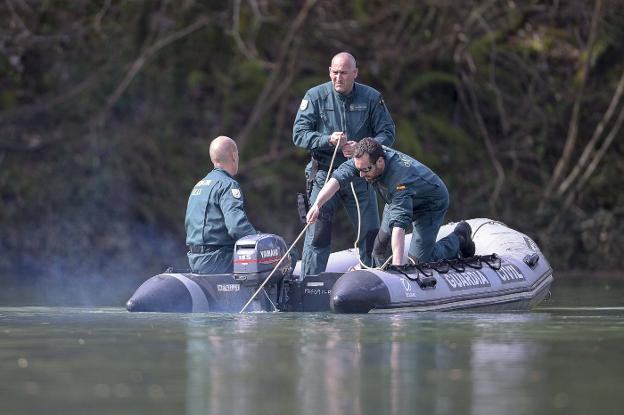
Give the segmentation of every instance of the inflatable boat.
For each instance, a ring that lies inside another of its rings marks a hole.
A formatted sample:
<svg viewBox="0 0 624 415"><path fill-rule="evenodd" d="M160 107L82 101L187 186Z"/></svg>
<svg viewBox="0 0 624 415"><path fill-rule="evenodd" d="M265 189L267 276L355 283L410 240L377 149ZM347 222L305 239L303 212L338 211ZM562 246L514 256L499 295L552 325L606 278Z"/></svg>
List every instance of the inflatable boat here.
<svg viewBox="0 0 624 415"><path fill-rule="evenodd" d="M358 262L354 249L331 253L326 271L318 275L304 277L300 275L300 263L289 257L281 259L287 251L285 242L279 236L268 234L251 235L236 242L234 254L234 270L232 274L203 275L170 270L146 280L126 303L129 312L240 312L245 306L245 311L323 312L350 313L382 313L465 310L494 311L517 311L530 310L546 298L553 280L552 268L537 245L530 237L499 222L484 218L467 220L471 227L476 248L475 257L378 269L364 269L348 271ZM452 232L456 224L450 223L440 228L438 240ZM409 245L410 235L406 235L406 250Z"/></svg>

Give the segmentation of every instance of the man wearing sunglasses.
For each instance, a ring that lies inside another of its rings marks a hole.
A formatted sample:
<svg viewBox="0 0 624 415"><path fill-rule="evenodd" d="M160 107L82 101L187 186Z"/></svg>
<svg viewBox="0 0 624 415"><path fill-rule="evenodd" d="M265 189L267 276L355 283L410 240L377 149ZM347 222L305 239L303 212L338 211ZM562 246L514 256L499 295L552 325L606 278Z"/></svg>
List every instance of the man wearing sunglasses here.
<svg viewBox="0 0 624 415"><path fill-rule="evenodd" d="M471 238L471 229L468 223L460 222L452 233L436 242L437 235L449 205L449 196L446 186L440 178L426 166L414 159L400 152L381 145L372 138L365 138L357 144L353 158L340 166L321 190L307 215L308 224L317 221L320 209L339 189L348 187L349 183L359 176L373 185L386 204L384 210L381 226L374 245L373 255L376 265L381 265L389 254L387 247L391 246L393 265L403 265L408 261L404 255L405 233L411 224L413 229L408 255L419 263L455 258L460 254L464 257L474 256L475 246Z"/></svg>
<svg viewBox="0 0 624 415"><path fill-rule="evenodd" d="M317 86L307 91L300 105L293 127L293 141L295 145L310 150L311 160L305 171L307 182L307 197L313 203L326 179L334 151L338 147L333 167L335 169L353 155L356 143L365 137L371 136L380 143L389 146L394 143L395 126L380 93L371 87L355 82L358 72L355 59L350 53L342 52L333 57L329 71L330 81ZM357 225L357 208L352 191L348 188L340 191L324 204L317 223L310 226L306 233L303 250L301 276L315 275L325 271L330 251L332 220L339 202L344 206L353 225ZM379 214L374 190L363 179L355 178L354 185L360 206L362 225L358 244L362 261L368 265L372 264L371 255L372 246L379 227Z"/></svg>

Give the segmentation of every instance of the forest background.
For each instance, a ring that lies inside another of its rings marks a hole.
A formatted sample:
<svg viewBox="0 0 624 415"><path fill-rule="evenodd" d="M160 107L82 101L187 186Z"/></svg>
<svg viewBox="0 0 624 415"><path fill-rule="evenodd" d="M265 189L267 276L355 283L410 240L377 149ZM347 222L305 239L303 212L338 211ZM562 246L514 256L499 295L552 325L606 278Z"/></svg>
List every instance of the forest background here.
<svg viewBox="0 0 624 415"><path fill-rule="evenodd" d="M222 134L236 139L241 153L240 182L246 197L248 215L256 228L293 240L302 228L296 209L296 193L305 190L303 169L310 155L292 144L292 122L306 89L328 80L328 64L335 53L348 50L358 59L359 81L380 90L396 124L396 148L426 163L444 179L452 197L447 221L489 216L529 235L540 245L559 276L572 269L586 274L624 269L624 146L621 129L624 118L624 2L615 0L523 1L333 1L323 0L143 1L129 0L71 1L5 0L0 2L0 275L3 298L14 298L26 289L48 301L66 304L122 304L140 282L170 266L187 268L184 226L185 207L191 187L211 169L208 152L210 139ZM333 250L351 247L355 235L342 212L334 227Z"/></svg>

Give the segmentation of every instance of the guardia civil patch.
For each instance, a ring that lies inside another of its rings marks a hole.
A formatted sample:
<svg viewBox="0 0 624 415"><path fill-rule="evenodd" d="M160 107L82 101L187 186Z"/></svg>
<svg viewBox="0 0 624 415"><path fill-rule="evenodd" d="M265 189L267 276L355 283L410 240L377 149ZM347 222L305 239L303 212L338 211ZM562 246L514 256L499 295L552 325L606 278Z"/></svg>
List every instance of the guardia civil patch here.
<svg viewBox="0 0 624 415"><path fill-rule="evenodd" d="M231 189L231 190L233 197L238 199L242 196L241 195L240 189Z"/></svg>
<svg viewBox="0 0 624 415"><path fill-rule="evenodd" d="M304 99L301 102L299 109L301 110L305 110L307 108L308 104L308 100Z"/></svg>

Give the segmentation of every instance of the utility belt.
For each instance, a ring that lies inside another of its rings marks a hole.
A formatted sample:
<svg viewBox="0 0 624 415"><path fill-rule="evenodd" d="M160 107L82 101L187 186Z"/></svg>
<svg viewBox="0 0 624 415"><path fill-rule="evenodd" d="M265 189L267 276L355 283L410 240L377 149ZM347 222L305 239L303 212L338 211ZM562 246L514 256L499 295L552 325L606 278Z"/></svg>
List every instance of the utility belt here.
<svg viewBox="0 0 624 415"><path fill-rule="evenodd" d="M215 251L222 247L221 246L215 245L188 245L189 252L195 254L202 254Z"/></svg>
<svg viewBox="0 0 624 415"><path fill-rule="evenodd" d="M315 175L317 171L329 171L329 169L330 165L325 161L320 161L312 157L311 160L312 165L311 168L310 176L313 176L312 172L313 170ZM336 166L334 163L334 170Z"/></svg>
<svg viewBox="0 0 624 415"><path fill-rule="evenodd" d="M297 194L297 206L300 219L304 225L306 222L306 215L310 207L310 199L315 178L318 171L325 171L330 175L329 169L330 165L315 158L312 152L311 159L311 165L310 170L306 178L306 191L304 194L300 193Z"/></svg>

